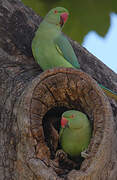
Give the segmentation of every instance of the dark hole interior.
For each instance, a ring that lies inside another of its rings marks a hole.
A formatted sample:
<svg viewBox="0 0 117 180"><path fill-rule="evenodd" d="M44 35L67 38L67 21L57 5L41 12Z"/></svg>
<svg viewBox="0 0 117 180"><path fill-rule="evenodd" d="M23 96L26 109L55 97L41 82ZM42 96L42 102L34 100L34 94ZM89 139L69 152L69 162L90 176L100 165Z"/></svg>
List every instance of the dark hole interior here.
<svg viewBox="0 0 117 180"><path fill-rule="evenodd" d="M51 154L51 159L54 160L55 158L56 151L59 149L61 149L61 147L59 143L59 138L58 140L58 144L56 148L55 149L55 145L56 143L52 141L52 137L55 137L57 132L59 135L60 127L60 122L63 111L64 112L70 109L66 108L67 107L55 107L51 109L45 114L45 115L43 119L43 127L44 131L45 141L50 150ZM80 157L73 159L71 159L68 155L68 160L65 162L59 162L59 168L63 170L59 172L58 175L63 176L67 174L71 169L78 169L76 170L80 169L80 167L84 158ZM54 127L55 133L52 134L51 124Z"/></svg>
<svg viewBox="0 0 117 180"><path fill-rule="evenodd" d="M50 124L52 124L55 129L59 134L60 128L60 122L63 111L64 112L68 110L68 108L64 107L55 107L51 109L45 114L45 115L43 119L43 127L44 131L45 139L46 142L48 147L50 148L51 154L51 158L53 159L55 155L55 152L53 148L53 144L51 144L51 129ZM60 144L58 144L58 148L60 148Z"/></svg>

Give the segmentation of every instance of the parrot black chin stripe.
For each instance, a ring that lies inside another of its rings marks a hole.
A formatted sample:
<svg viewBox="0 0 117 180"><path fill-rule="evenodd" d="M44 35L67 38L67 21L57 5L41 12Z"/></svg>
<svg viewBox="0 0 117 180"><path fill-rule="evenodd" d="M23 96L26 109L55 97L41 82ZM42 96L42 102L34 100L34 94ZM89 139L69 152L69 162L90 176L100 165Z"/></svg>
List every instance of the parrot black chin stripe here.
<svg viewBox="0 0 117 180"><path fill-rule="evenodd" d="M61 29L63 27L64 23L64 21L62 17L60 15L60 23Z"/></svg>

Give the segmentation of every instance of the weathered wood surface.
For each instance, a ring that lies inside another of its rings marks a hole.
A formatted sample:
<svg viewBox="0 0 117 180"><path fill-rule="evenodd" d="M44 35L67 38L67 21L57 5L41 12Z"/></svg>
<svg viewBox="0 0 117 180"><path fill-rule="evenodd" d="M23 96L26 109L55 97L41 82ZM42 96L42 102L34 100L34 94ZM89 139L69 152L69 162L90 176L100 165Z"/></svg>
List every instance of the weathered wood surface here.
<svg viewBox="0 0 117 180"><path fill-rule="evenodd" d="M109 99L113 111L114 121L111 112L110 106L107 99L101 90L90 77L80 71L61 69L57 69L42 73L42 70L32 57L31 43L34 33L42 19L31 10L25 7L20 1L12 0L0 0L0 113L0 179L3 180L12 179L19 180L28 179L32 180L43 179L49 180L58 179L64 179L64 177L58 177L53 166L53 161L49 162L50 158L50 152L44 140L43 123L42 121L43 117L48 110L54 106L61 106L63 105L68 108L73 108L80 109L86 113L91 117L91 113L95 116L94 121L94 134L89 149L89 158L82 162L81 171L74 170L68 173L67 179L74 180L90 179L94 180L117 180L117 144L116 140L117 136L117 104L114 100ZM100 61L77 43L71 40L70 40L77 55L83 71L89 74L100 83L113 90L117 91L117 74L112 71ZM93 90L90 96L84 96L92 90ZM51 132L55 134L54 129L50 128ZM78 72L79 76L75 76Z"/></svg>

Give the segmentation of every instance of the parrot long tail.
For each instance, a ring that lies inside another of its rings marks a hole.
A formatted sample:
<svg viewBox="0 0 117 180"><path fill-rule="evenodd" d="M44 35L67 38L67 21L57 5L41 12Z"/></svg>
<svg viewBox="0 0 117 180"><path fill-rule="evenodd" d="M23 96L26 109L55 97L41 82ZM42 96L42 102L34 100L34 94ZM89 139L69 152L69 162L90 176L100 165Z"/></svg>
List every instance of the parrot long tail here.
<svg viewBox="0 0 117 180"><path fill-rule="evenodd" d="M106 94L108 96L111 98L114 98L117 102L117 93L114 92L107 88L101 84L98 85L103 89L103 90Z"/></svg>

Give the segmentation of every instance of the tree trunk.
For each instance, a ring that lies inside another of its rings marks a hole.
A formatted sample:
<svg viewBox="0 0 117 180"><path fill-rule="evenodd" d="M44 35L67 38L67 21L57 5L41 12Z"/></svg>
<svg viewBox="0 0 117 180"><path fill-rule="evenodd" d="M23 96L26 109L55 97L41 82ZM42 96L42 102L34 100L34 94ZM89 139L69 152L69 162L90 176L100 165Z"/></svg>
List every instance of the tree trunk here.
<svg viewBox="0 0 117 180"><path fill-rule="evenodd" d="M0 180L50 180L60 180L64 179L73 180L117 180L117 141L117 102L113 99L107 98L95 81L95 80L112 90L117 91L117 75L99 60L82 47L77 43L69 39L75 51L81 66L81 70L75 70L71 68L57 68L43 72L40 67L35 61L32 55L31 47L31 43L34 33L42 19L41 17L36 15L32 10L24 6L20 1L12 0L0 0L0 112L1 110L0 119ZM78 165L74 167L74 161L67 159L67 161L61 165L55 154L59 147L58 142L58 133L60 125L60 118L62 113L68 109L74 109L79 110L87 114L91 122L93 131L91 141L87 151L87 157L81 161Z"/></svg>

